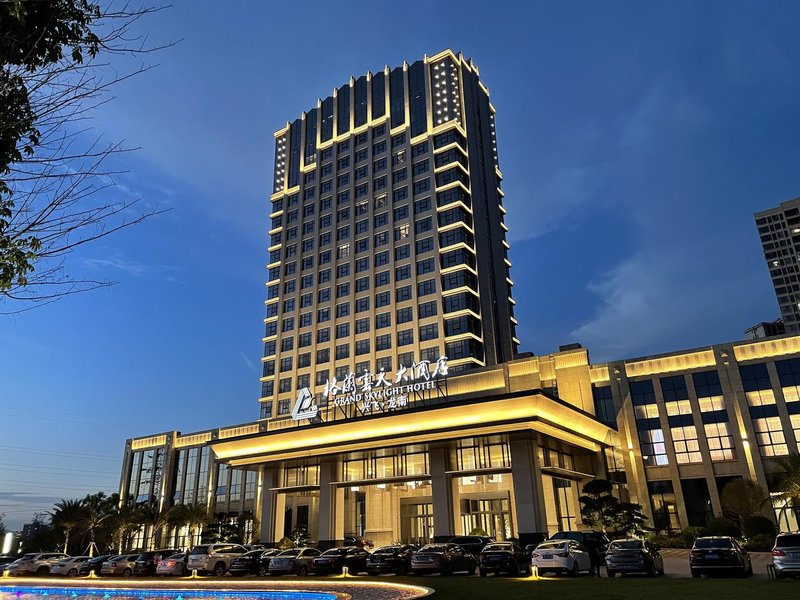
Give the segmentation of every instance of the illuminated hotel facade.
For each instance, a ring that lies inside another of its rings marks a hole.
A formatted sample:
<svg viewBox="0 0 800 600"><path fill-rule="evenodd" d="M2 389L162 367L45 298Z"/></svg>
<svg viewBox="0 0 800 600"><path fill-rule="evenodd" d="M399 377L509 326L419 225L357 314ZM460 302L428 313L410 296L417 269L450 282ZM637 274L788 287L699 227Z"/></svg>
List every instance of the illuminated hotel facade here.
<svg viewBox="0 0 800 600"><path fill-rule="evenodd" d="M518 354L493 109L474 63L448 51L408 65L351 80L298 119L276 132L260 417L251 423L186 434L173 431L127 440L120 489L123 503L167 509L176 504L201 502L219 519L245 518L259 541L272 545L301 527L323 548L357 534L381 544L401 541L420 544L483 531L496 538L535 542L556 530L581 528L578 498L581 486L594 477L610 479L620 497L641 503L656 528L677 530L721 515L720 489L734 477L748 477L767 486L773 458L798 449L800 396L793 385L796 361L800 386L800 338L788 337L592 366L586 349L574 347L540 357ZM161 531L163 543L187 545L185 529Z"/></svg>

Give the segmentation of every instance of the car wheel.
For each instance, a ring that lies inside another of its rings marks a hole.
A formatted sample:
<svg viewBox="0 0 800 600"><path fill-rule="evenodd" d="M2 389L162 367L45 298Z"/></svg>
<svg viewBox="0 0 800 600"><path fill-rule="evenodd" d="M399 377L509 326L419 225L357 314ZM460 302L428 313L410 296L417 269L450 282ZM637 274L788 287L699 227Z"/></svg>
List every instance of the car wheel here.
<svg viewBox="0 0 800 600"><path fill-rule="evenodd" d="M579 574L579 566L576 559L573 563L573 565L569 573L570 577L577 577Z"/></svg>
<svg viewBox="0 0 800 600"><path fill-rule="evenodd" d="M616 572L612 570L608 570L607 568L607 575L609 578L613 578L616 576Z"/></svg>
<svg viewBox="0 0 800 600"><path fill-rule="evenodd" d="M452 572L449 564L441 568L440 573L443 576L447 576L451 574Z"/></svg>
<svg viewBox="0 0 800 600"><path fill-rule="evenodd" d="M221 562L220 562L215 565L213 572L214 576L220 577L224 576L225 573L227 569L226 568L225 564Z"/></svg>
<svg viewBox="0 0 800 600"><path fill-rule="evenodd" d="M129 568L125 568L122 573L123 577L130 577L132 574L132 570Z"/></svg>
<svg viewBox="0 0 800 600"><path fill-rule="evenodd" d="M258 575L262 577L266 576L268 573L268 569L264 566L263 565L259 567Z"/></svg>
<svg viewBox="0 0 800 600"><path fill-rule="evenodd" d="M68 577L75 577L79 574L78 573L77 569L71 569L67 574Z"/></svg>
<svg viewBox="0 0 800 600"><path fill-rule="evenodd" d="M701 576L700 572L697 571L693 569L691 571L691 576L694 578L700 578Z"/></svg>
<svg viewBox="0 0 800 600"><path fill-rule="evenodd" d="M647 576L650 577L654 577L656 573L655 567L654 563L653 565L648 565L645 570Z"/></svg>
<svg viewBox="0 0 800 600"><path fill-rule="evenodd" d="M298 570L298 576L302 577L306 576L308 572L308 568L304 565L301 565Z"/></svg>
<svg viewBox="0 0 800 600"><path fill-rule="evenodd" d="M519 577L521 573L520 572L520 568L518 563L514 563L511 568L510 571L511 576L515 577Z"/></svg>
<svg viewBox="0 0 800 600"><path fill-rule="evenodd" d="M487 572L486 569L481 568L480 571L480 577L485 577L487 576Z"/></svg>

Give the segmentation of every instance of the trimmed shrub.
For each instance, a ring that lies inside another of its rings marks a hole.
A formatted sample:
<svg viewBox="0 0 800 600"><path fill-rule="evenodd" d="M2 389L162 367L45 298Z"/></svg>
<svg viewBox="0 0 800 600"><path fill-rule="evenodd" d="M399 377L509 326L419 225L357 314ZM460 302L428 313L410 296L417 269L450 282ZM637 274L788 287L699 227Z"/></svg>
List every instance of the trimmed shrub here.
<svg viewBox="0 0 800 600"><path fill-rule="evenodd" d="M736 537L741 537L741 532L739 526L728 518L716 518L709 523L708 528L708 533L711 535L718 535Z"/></svg>
<svg viewBox="0 0 800 600"><path fill-rule="evenodd" d="M751 538L762 535L769 536L774 540L776 533L776 528L774 522L769 518L762 516L754 516L745 520L743 526L743 533L746 537Z"/></svg>
<svg viewBox="0 0 800 600"><path fill-rule="evenodd" d="M773 548L775 540L775 535L757 534L752 537L747 541L746 546L747 550L759 552L759 551L768 552Z"/></svg>

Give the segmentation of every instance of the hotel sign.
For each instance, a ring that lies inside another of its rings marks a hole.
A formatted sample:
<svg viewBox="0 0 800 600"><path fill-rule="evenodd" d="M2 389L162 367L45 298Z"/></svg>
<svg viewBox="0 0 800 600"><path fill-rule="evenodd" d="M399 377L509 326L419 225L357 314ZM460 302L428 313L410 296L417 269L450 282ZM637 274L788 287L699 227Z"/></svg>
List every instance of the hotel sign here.
<svg viewBox="0 0 800 600"><path fill-rule="evenodd" d="M353 371L340 381L335 377L326 381L322 395L332 407L355 407L360 414L380 413L408 407L410 395L438 389L439 385L448 375L447 356L441 356L435 363L424 359L407 367L402 365L393 376L388 375L383 368L376 374L366 370L359 377ZM292 412L292 418L297 421L305 419L316 419L319 414L319 407L314 402L314 396L309 388L301 388L298 393Z"/></svg>

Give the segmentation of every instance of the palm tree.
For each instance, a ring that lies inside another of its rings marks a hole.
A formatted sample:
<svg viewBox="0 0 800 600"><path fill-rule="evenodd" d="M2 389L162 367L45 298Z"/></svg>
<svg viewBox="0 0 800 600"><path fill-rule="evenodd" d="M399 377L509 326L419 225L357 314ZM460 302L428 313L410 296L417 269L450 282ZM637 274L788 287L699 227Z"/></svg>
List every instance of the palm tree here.
<svg viewBox="0 0 800 600"><path fill-rule="evenodd" d="M64 552L68 554L69 550L70 535L73 530L80 525L84 517L84 511L82 502L76 499L72 500L65 500L63 499L55 504L55 509L51 514L51 521L54 527L60 528L64 535Z"/></svg>
<svg viewBox="0 0 800 600"><path fill-rule="evenodd" d="M131 506L126 505L116 509L111 519L113 526L113 537L116 543L117 549L117 554L122 554L124 547L127 548L126 538L140 527L137 510Z"/></svg>
<svg viewBox="0 0 800 600"><path fill-rule="evenodd" d="M184 505L183 511L186 525L189 527L189 548L200 542L200 538L203 526L209 523L211 519L209 515L207 506L203 503L196 502Z"/></svg>
<svg viewBox="0 0 800 600"><path fill-rule="evenodd" d="M148 544L148 549L153 550L157 533L168 521L168 511L162 511L155 506L151 505L146 505L138 509L138 516L137 520L139 524L144 525L149 529Z"/></svg>
<svg viewBox="0 0 800 600"><path fill-rule="evenodd" d="M96 537L98 530L109 522L113 517L116 503L114 497L108 497L102 492L92 495L87 495L81 503L83 510L83 517L80 524L82 530L89 535L90 540L89 545L89 556L94 556L94 551L96 548Z"/></svg>
<svg viewBox="0 0 800 600"><path fill-rule="evenodd" d="M778 482L777 490L779 493L777 497L784 501L781 511L781 520L787 509L792 508L796 514L800 507L800 454L793 454L786 458L778 459L777 464L781 467L783 471Z"/></svg>

